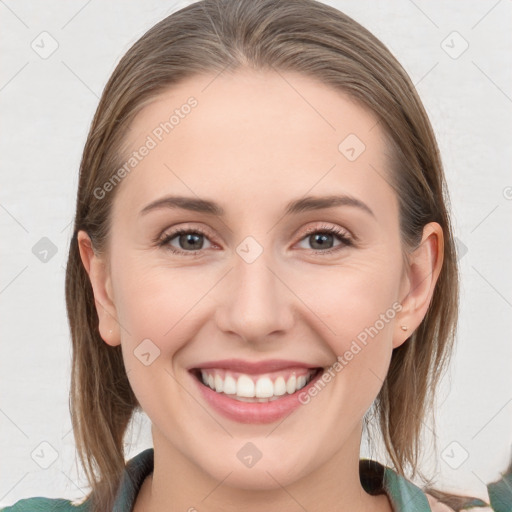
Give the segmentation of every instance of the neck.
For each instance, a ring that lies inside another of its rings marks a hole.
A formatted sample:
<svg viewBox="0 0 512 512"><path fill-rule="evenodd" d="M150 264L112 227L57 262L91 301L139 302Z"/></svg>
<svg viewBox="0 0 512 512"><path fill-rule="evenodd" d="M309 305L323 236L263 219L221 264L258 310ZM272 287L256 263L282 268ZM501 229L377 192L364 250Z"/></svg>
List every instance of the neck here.
<svg viewBox="0 0 512 512"><path fill-rule="evenodd" d="M387 495L370 496L361 486L359 474L359 447L361 436L360 426L342 448L320 466L309 472L305 471L302 477L291 483L282 484L272 470L261 471L260 477L245 486L237 480L237 465L226 471L217 479L197 465L172 444L153 426L154 457L154 471L145 481L139 495L133 512L171 512L175 511L204 512L237 512L242 509L246 512L311 512L342 511L359 512L370 510L374 512L393 512Z"/></svg>

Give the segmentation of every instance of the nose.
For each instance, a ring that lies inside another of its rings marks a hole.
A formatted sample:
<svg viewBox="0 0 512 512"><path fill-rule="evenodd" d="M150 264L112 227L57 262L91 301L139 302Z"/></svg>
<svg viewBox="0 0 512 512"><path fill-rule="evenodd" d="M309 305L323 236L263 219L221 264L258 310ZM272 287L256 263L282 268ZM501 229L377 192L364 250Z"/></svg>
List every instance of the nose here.
<svg viewBox="0 0 512 512"><path fill-rule="evenodd" d="M263 250L262 254L254 261L248 262L237 254L234 255L234 266L226 277L219 306L216 312L217 327L226 334L264 350L271 340L273 348L277 337L281 337L292 327L294 319L294 295L287 285L275 260L271 256L271 251Z"/></svg>

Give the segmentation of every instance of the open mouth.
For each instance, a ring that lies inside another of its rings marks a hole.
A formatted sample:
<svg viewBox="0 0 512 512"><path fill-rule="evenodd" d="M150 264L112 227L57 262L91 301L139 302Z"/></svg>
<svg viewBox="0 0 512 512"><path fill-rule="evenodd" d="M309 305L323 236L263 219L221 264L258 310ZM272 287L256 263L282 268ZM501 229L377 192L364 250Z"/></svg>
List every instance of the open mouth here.
<svg viewBox="0 0 512 512"><path fill-rule="evenodd" d="M207 369L195 368L190 370L191 374L203 385L219 394L238 401L256 403L264 403L274 401L289 395L293 395L303 388L323 371L322 367L316 368L304 368L290 369L259 375L246 374L222 369Z"/></svg>

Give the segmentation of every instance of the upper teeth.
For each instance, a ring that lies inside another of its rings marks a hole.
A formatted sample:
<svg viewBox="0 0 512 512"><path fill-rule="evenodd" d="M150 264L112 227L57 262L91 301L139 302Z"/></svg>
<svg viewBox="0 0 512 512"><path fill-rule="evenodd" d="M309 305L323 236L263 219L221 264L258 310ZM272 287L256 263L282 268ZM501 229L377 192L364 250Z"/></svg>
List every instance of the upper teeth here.
<svg viewBox="0 0 512 512"><path fill-rule="evenodd" d="M308 370L305 374L297 376L295 371L286 379L282 375L277 377L274 381L268 376L253 377L247 374L236 374L226 371L222 372L215 370L201 370L201 375L203 383L208 386L216 392L248 398L254 397L259 398L267 398L285 395L286 393L291 394L303 388L310 380L316 370Z"/></svg>

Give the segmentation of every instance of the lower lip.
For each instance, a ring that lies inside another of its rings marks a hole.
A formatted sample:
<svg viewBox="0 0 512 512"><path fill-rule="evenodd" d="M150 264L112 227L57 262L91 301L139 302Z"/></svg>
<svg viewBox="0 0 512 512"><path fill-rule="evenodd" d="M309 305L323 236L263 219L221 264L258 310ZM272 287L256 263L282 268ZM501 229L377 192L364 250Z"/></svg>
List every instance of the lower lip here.
<svg viewBox="0 0 512 512"><path fill-rule="evenodd" d="M224 394L217 393L207 386L201 383L195 376L191 374L192 378L196 383L205 399L212 408L228 419L241 423L259 424L275 422L285 417L302 405L299 399L299 395L309 390L322 375L320 371L307 385L290 395L285 395L281 398L268 402L244 402L233 399Z"/></svg>

